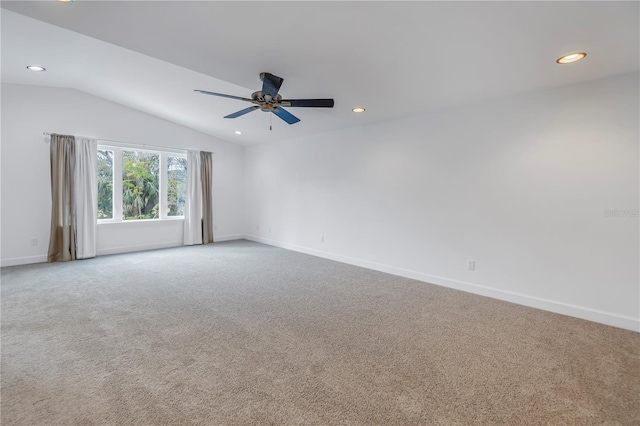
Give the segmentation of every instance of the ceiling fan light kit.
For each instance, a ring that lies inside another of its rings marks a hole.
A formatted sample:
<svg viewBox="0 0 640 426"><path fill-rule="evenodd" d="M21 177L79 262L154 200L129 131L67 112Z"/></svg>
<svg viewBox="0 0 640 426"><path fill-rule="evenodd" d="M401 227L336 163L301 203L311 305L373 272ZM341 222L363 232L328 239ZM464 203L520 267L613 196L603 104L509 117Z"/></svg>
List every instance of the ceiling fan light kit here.
<svg viewBox="0 0 640 426"><path fill-rule="evenodd" d="M255 104L251 106L226 116L223 118L236 118L258 109L266 112L270 112L274 114L290 125L298 122L301 120L282 107L303 107L326 108L333 108L334 104L334 99L282 99L282 97L278 92L285 79L263 71L259 76L263 83L262 90L252 93L251 98L247 98L196 89L193 91L205 94L239 100Z"/></svg>

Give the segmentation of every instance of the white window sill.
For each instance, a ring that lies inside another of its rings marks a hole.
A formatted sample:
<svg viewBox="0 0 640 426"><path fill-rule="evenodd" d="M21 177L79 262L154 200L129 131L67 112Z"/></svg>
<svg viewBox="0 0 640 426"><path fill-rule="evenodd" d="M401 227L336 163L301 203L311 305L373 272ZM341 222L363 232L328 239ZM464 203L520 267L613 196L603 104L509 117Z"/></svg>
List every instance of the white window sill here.
<svg viewBox="0 0 640 426"><path fill-rule="evenodd" d="M97 220L97 225L125 224L128 223L159 223L166 222L183 221L185 216L176 216L174 217L170 217L159 219L151 219L129 220L117 220L107 219Z"/></svg>

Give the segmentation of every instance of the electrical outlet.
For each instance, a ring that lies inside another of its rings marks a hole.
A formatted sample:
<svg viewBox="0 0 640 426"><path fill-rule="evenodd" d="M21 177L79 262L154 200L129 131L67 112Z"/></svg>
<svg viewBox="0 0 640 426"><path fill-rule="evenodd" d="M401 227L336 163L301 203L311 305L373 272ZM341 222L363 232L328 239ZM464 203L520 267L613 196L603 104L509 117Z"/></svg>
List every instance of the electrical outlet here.
<svg viewBox="0 0 640 426"><path fill-rule="evenodd" d="M470 271L474 271L475 269L475 260L468 260L468 270Z"/></svg>
<svg viewBox="0 0 640 426"><path fill-rule="evenodd" d="M321 236L321 242L324 243L324 236Z"/></svg>
<svg viewBox="0 0 640 426"><path fill-rule="evenodd" d="M30 239L30 245L33 246L38 246L38 238L34 238Z"/></svg>

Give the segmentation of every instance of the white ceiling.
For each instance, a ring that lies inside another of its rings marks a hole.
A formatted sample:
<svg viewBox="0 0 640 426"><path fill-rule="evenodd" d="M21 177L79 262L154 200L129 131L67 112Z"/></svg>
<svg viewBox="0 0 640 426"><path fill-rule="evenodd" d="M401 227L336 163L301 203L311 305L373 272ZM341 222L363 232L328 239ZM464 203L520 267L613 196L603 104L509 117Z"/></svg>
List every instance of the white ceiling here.
<svg viewBox="0 0 640 426"><path fill-rule="evenodd" d="M639 70L640 57L639 2L320 2L98 1L76 0L73 4L50 1L2 1L2 82L71 87L237 143L248 144L295 137L390 119L548 87L555 87ZM290 126L271 114L258 111L233 120L221 118L248 105L239 101L196 94L194 88L247 97L262 86L257 74L264 70L285 78L281 92L285 98L335 98L335 109L290 108L303 121ZM587 51L587 59L571 65L556 65L555 58L574 51ZM28 72L25 67L31 63L48 67L45 73ZM366 114L352 114L351 107L363 105L367 108ZM272 115L274 131L267 130ZM244 131L239 137L234 130Z"/></svg>

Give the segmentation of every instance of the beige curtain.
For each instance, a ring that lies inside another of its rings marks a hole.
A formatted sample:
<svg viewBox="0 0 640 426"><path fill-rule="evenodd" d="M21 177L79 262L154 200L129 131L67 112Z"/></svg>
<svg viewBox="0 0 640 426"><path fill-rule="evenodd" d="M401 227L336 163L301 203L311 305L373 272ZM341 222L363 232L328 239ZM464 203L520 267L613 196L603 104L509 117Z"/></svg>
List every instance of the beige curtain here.
<svg viewBox="0 0 640 426"><path fill-rule="evenodd" d="M51 187L52 198L51 229L48 253L48 262L76 260L76 249L75 214L73 206L74 193L75 189L73 184L75 165L75 138L72 136L52 134L50 145Z"/></svg>
<svg viewBox="0 0 640 426"><path fill-rule="evenodd" d="M213 164L212 153L203 151L200 153L201 161L201 172L202 204L202 244L214 243L213 234L213 213L212 192Z"/></svg>

